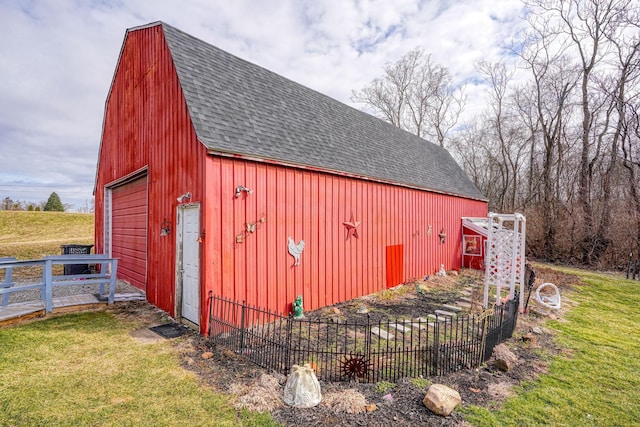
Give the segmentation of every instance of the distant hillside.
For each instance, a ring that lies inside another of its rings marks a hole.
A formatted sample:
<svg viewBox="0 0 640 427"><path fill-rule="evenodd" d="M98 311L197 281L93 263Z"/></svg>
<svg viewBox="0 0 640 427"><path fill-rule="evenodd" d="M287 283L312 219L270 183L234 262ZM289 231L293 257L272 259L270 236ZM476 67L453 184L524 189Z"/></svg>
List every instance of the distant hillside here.
<svg viewBox="0 0 640 427"><path fill-rule="evenodd" d="M12 256L21 259L37 259L47 255L61 254L60 246L64 244L76 244L89 245L94 243L94 214L54 212L7 211L2 210L0 214L0 257Z"/></svg>

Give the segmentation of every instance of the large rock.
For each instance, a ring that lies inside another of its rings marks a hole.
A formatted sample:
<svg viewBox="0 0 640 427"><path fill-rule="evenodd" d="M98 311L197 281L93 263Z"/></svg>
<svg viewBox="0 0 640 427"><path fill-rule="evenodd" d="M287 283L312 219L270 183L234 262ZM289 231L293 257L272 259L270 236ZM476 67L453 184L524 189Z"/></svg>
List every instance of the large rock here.
<svg viewBox="0 0 640 427"><path fill-rule="evenodd" d="M492 356L493 358L493 363L496 368L501 370L507 372L517 363L517 358L515 354L509 350L505 344L500 344L496 346L495 345Z"/></svg>
<svg viewBox="0 0 640 427"><path fill-rule="evenodd" d="M456 406L462 402L460 394L455 390L447 386L440 384L434 384L429 387L426 395L423 400L423 404L431 411L438 415L444 416L448 416L452 413Z"/></svg>

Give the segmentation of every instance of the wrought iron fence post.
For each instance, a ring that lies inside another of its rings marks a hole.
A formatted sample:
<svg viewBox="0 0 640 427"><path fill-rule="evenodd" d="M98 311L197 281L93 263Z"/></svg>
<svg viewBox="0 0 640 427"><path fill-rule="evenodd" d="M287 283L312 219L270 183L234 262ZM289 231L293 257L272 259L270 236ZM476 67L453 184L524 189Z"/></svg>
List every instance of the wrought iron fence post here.
<svg viewBox="0 0 640 427"><path fill-rule="evenodd" d="M480 352L478 360L478 364L477 367L479 368L481 364L485 361L486 344L488 329L487 321L488 323L487 317L483 316L481 319L481 341Z"/></svg>
<svg viewBox="0 0 640 427"><path fill-rule="evenodd" d="M439 350L440 346L439 339L439 320L436 313L436 318L434 326L434 331L433 354L433 375L438 375L439 357Z"/></svg>
<svg viewBox="0 0 640 427"><path fill-rule="evenodd" d="M515 314L514 312L512 316L512 317L508 323L508 326L507 337L510 338L512 337L514 331L517 324L518 316L518 311L519 311L516 306Z"/></svg>
<svg viewBox="0 0 640 427"><path fill-rule="evenodd" d="M285 361L286 359L284 370L286 375L289 373L290 365L291 346L292 338L293 315L294 314L290 313L287 318L286 337L286 342L287 340L286 346Z"/></svg>
<svg viewBox="0 0 640 427"><path fill-rule="evenodd" d="M213 312L212 308L213 302L213 291L210 290L209 293L209 299L208 297L209 303L209 317L208 321L209 321L207 334L209 338L210 337L211 337L212 328L213 316Z"/></svg>
<svg viewBox="0 0 640 427"><path fill-rule="evenodd" d="M240 328L241 326L240 335L240 351L243 351L244 347L245 333L245 327L246 305L246 300L242 300L241 311L241 323Z"/></svg>
<svg viewBox="0 0 640 427"><path fill-rule="evenodd" d="M370 358L371 348L371 332L370 317L370 313L367 313L367 318L365 338L365 347L364 351L365 355L365 360L371 362L371 356ZM373 380L375 381L375 377L376 373L372 369L371 371L367 369L366 373L367 377L367 381L371 379L370 375L373 376Z"/></svg>
<svg viewBox="0 0 640 427"><path fill-rule="evenodd" d="M367 313L367 322L366 326L365 343L365 355L368 361L370 359L371 337L370 315L371 314Z"/></svg>

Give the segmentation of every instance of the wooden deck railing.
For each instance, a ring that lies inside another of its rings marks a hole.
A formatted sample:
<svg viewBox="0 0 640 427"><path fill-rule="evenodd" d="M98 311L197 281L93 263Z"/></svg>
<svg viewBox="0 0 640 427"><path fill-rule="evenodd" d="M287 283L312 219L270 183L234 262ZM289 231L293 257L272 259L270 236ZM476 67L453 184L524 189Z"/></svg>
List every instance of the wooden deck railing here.
<svg viewBox="0 0 640 427"><path fill-rule="evenodd" d="M16 292L21 292L29 290L40 290L40 300L45 302L45 310L48 314L53 311L53 288L58 286L89 285L94 284L99 285L99 291L102 296L105 292L105 285L109 285L108 303L113 304L115 297L117 268L118 260L101 254L74 254L70 255L64 255L48 256L40 260L17 260L13 258L0 258L0 272L4 271L4 279L0 284L0 306L7 306L9 301L9 294ZM42 267L42 278L33 283L15 285L13 268L37 266ZM94 265L98 268L89 272L80 274L69 274L55 275L53 265L72 265L81 264Z"/></svg>

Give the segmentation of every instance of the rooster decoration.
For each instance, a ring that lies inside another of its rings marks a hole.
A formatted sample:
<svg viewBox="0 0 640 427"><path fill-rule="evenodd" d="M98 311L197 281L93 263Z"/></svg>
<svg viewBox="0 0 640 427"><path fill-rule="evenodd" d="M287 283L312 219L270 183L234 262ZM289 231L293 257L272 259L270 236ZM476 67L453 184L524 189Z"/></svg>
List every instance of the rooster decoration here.
<svg viewBox="0 0 640 427"><path fill-rule="evenodd" d="M304 248L305 244L304 240L301 240L297 245L292 237L288 237L288 250L289 254L293 256L295 261L293 266L298 266L300 263L300 257Z"/></svg>

